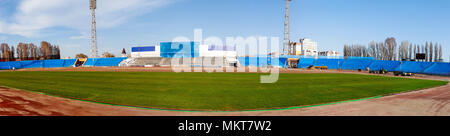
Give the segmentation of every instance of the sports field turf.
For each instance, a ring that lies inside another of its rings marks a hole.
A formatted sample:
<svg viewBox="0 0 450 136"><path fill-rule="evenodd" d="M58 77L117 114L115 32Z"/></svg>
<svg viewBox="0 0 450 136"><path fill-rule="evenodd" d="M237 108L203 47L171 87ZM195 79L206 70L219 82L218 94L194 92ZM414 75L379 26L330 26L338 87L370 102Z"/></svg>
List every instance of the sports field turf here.
<svg viewBox="0 0 450 136"><path fill-rule="evenodd" d="M36 91L59 96L124 105L166 109L201 110L243 110L262 109L281 108L285 107L320 104L355 99L377 96L438 86L448 84L444 81L437 81L388 77L369 75L347 74L281 74L278 82L274 84L259 84L261 74L251 73L164 73L142 72L0 72L0 85L27 90Z"/></svg>

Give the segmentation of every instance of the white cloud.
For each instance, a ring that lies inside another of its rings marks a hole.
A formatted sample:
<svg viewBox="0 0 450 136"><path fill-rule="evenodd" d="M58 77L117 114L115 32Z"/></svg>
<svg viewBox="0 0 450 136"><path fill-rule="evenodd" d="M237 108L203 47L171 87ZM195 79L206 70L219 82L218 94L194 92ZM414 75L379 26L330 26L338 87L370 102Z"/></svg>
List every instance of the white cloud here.
<svg viewBox="0 0 450 136"><path fill-rule="evenodd" d="M0 39L1 41L6 40L9 38L5 36L0 36Z"/></svg>
<svg viewBox="0 0 450 136"><path fill-rule="evenodd" d="M90 28L90 19L89 0L21 0L14 14L9 21L0 20L0 33L19 35L27 37L33 37L38 35L41 30L54 27L62 27L76 29L82 32L89 32ZM117 26L134 17L151 12L151 11L179 0L98 0L97 9L97 24L98 28L108 28Z"/></svg>
<svg viewBox="0 0 450 136"><path fill-rule="evenodd" d="M72 40L85 39L90 39L90 38L89 34L88 34L84 32L82 32L81 35L77 36L72 36L68 38Z"/></svg>

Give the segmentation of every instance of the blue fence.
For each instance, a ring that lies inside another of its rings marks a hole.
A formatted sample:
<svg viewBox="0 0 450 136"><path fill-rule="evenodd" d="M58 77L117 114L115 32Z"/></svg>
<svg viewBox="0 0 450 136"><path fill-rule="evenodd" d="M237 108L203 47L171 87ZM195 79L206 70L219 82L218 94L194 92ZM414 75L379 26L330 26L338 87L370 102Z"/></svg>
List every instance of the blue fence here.
<svg viewBox="0 0 450 136"><path fill-rule="evenodd" d="M425 69L429 67L433 64L435 63L429 62L416 62L404 61L400 66L395 69L395 71L400 71L414 73L423 73Z"/></svg>
<svg viewBox="0 0 450 136"><path fill-rule="evenodd" d="M425 75L426 74L441 75L450 76L450 63L435 63L433 64L428 68L424 70Z"/></svg>
<svg viewBox="0 0 450 136"><path fill-rule="evenodd" d="M414 62L406 61L402 62L398 61L390 61L366 59L328 59L320 58L316 59L312 58L296 57L299 58L299 68L305 68L311 65L316 66L326 66L330 69L338 69L353 70L370 68L372 70L379 70L396 71L427 74L440 75L450 76L450 63L430 62ZM0 62L0 69L4 70L16 68L16 69L29 68L47 68L70 67L75 63L76 59L63 59L59 60L42 60L24 61L4 62ZM287 62L287 57L280 57L260 56L258 57L239 57L238 59L242 66L253 66L257 67L274 66L285 67ZM88 66L118 66L120 62L128 58L122 57L124 58L91 58L83 65Z"/></svg>
<svg viewBox="0 0 450 136"><path fill-rule="evenodd" d="M94 66L103 67L114 66L118 66L120 62L121 62L126 59L127 59L126 57L122 57L120 58L90 58L85 62L84 66Z"/></svg>
<svg viewBox="0 0 450 136"><path fill-rule="evenodd" d="M275 65L275 62L278 62L278 60L273 60L277 58L265 57L239 57L238 60L241 64L242 65L246 67L251 66L259 67L263 67L268 66Z"/></svg>
<svg viewBox="0 0 450 136"><path fill-rule="evenodd" d="M62 59L60 60L41 60L23 61L5 62L0 62L0 69L3 70L11 69L16 68L16 69L29 68L52 68L65 67L69 67L73 65L75 63L76 59Z"/></svg>
<svg viewBox="0 0 450 136"><path fill-rule="evenodd" d="M314 65L315 66L326 66L330 69L340 69L340 65L342 64L344 60L342 59L319 59L321 58L317 59Z"/></svg>
<svg viewBox="0 0 450 136"><path fill-rule="evenodd" d="M342 64L341 69L352 70L359 70L359 69L363 70L367 68L373 61L374 60L364 59L346 59L348 60L344 60Z"/></svg>
<svg viewBox="0 0 450 136"><path fill-rule="evenodd" d="M52 68L69 67L73 66L76 61L76 59L62 59L58 60L43 60L23 61L4 62L0 62L0 69L3 70L13 69L14 68L18 69L29 68ZM86 63L84 64L87 66L118 66L120 62L128 58L96 58L94 59L88 59Z"/></svg>
<svg viewBox="0 0 450 136"><path fill-rule="evenodd" d="M316 60L313 58L300 58L299 60L298 67L301 68L306 68L312 65L314 65L314 64Z"/></svg>
<svg viewBox="0 0 450 136"><path fill-rule="evenodd" d="M399 61L390 61L378 60L374 60L370 66L369 67L370 70L383 70L392 71L390 72L395 71L395 67L396 68L402 63Z"/></svg>
<svg viewBox="0 0 450 136"><path fill-rule="evenodd" d="M297 56L279 56L277 57L273 57L269 59L271 57L239 57L238 59L243 66L265 66L267 65L283 67L287 66L287 62L288 58L299 58L299 68L306 68L312 65L315 66L326 66L331 69L355 70L368 68L371 70L386 70L391 72L396 71L415 73L429 74L438 75L443 75L450 76L450 63L426 62L395 61L375 60L369 57L363 58L358 58L354 57L345 59L331 59L323 58L319 57L318 59L312 58L308 58Z"/></svg>

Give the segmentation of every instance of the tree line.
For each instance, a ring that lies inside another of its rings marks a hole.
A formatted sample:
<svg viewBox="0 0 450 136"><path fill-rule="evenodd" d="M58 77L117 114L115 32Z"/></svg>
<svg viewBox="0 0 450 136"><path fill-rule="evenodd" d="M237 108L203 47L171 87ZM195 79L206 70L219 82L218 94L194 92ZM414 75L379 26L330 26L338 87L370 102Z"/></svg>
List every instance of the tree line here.
<svg viewBox="0 0 450 136"><path fill-rule="evenodd" d="M438 62L442 61L442 45L437 43L427 42L423 45L419 44L414 44L407 42L409 41L404 41L398 46L395 38L391 37L382 42L376 42L374 41L370 42L368 46L360 45L344 45L344 56L361 57L372 57L378 60L400 60L398 61L407 60L414 60L419 61L416 57L416 54L425 54L425 60L420 61L432 62Z"/></svg>
<svg viewBox="0 0 450 136"><path fill-rule="evenodd" d="M59 46L55 45L51 45L49 42L43 41L42 40L40 47L37 46L32 43L20 43L18 44L16 50L14 46L8 47L10 46L6 43L2 43L0 48L1 50L1 61L7 61L28 60L40 60L55 59L59 59L61 58L60 54L60 50Z"/></svg>

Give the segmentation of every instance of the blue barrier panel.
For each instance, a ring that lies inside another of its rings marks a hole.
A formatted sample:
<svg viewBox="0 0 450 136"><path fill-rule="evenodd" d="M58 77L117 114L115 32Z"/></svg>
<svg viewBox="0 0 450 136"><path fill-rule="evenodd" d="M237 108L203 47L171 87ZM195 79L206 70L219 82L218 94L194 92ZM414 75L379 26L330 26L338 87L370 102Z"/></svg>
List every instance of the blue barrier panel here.
<svg viewBox="0 0 450 136"><path fill-rule="evenodd" d="M0 69L2 70L6 70L11 69L9 62L0 62Z"/></svg>
<svg viewBox="0 0 450 136"><path fill-rule="evenodd" d="M162 58L192 58L199 57L199 43L197 42L164 42L160 43L160 52Z"/></svg>
<svg viewBox="0 0 450 136"><path fill-rule="evenodd" d="M64 63L64 60L45 60L43 64L43 67L46 68L58 68L63 67Z"/></svg>
<svg viewBox="0 0 450 136"><path fill-rule="evenodd" d="M437 75L441 75L450 76L450 63L443 63L437 62L435 63L431 66L423 71L425 72L423 73Z"/></svg>
<svg viewBox="0 0 450 136"><path fill-rule="evenodd" d="M343 60L344 59L317 59L314 65L315 66L327 66L329 70L330 69L339 69L341 64L342 64Z"/></svg>
<svg viewBox="0 0 450 136"><path fill-rule="evenodd" d="M150 46L146 47L132 47L132 52L154 52L156 48L155 46Z"/></svg>
<svg viewBox="0 0 450 136"><path fill-rule="evenodd" d="M248 57L238 57L238 60L241 66L247 67L248 65Z"/></svg>
<svg viewBox="0 0 450 136"><path fill-rule="evenodd" d="M408 61L404 61L400 66L395 69L395 71L407 72L412 73L423 73L424 70L429 67L434 63L430 62L416 62Z"/></svg>
<svg viewBox="0 0 450 136"><path fill-rule="evenodd" d="M119 66L120 62L121 62L126 59L128 58L97 58L94 66L104 66L102 67L109 66Z"/></svg>
<svg viewBox="0 0 450 136"><path fill-rule="evenodd" d="M18 61L20 62L22 66L21 68L42 68L43 66L43 60L35 60L31 61Z"/></svg>
<svg viewBox="0 0 450 136"><path fill-rule="evenodd" d="M88 58L84 64L82 65L85 66L95 66L96 61L101 58Z"/></svg>
<svg viewBox="0 0 450 136"><path fill-rule="evenodd" d="M341 69L350 70L359 70L359 69L363 70L367 68L373 61L374 60L366 59L346 59L348 60L344 60L342 64Z"/></svg>
<svg viewBox="0 0 450 136"><path fill-rule="evenodd" d="M20 62L16 61L12 62L0 62L0 69L4 70L8 70L14 68L19 69L23 67L21 66Z"/></svg>
<svg viewBox="0 0 450 136"><path fill-rule="evenodd" d="M317 61L313 58L300 58L299 61L298 67L301 68L307 68L312 65L314 65L314 62Z"/></svg>
<svg viewBox="0 0 450 136"><path fill-rule="evenodd" d="M392 71L390 72L395 71L395 67L396 69L400 64L402 62L398 61L390 61L378 60L374 60L370 66L369 65L370 70L383 70Z"/></svg>
<svg viewBox="0 0 450 136"><path fill-rule="evenodd" d="M288 62L287 63L287 58L281 57L279 59L278 57L279 65L280 67L285 68L286 67Z"/></svg>
<svg viewBox="0 0 450 136"><path fill-rule="evenodd" d="M246 67L250 66L259 67L264 67L273 65L277 65L278 62L277 58L265 57L238 57L238 60L242 66Z"/></svg>
<svg viewBox="0 0 450 136"><path fill-rule="evenodd" d="M69 67L73 66L77 59L65 59L64 62L63 67Z"/></svg>

